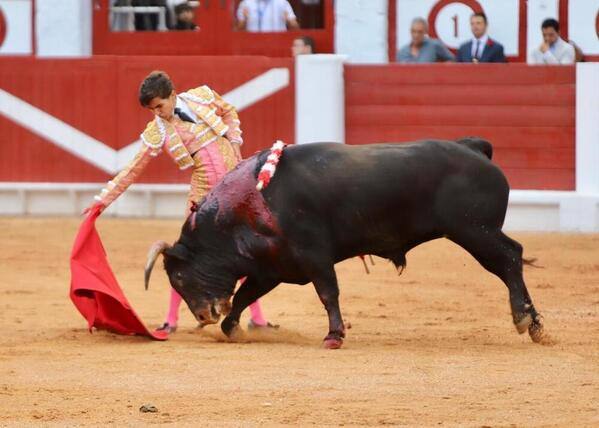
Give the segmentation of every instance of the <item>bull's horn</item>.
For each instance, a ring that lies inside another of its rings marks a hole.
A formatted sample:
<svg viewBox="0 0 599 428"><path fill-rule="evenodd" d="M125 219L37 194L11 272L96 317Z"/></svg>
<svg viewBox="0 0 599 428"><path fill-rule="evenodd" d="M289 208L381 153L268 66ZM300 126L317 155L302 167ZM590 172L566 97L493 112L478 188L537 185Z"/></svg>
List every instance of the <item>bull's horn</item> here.
<svg viewBox="0 0 599 428"><path fill-rule="evenodd" d="M161 240L155 242L150 248L148 253L147 258L144 275L145 285L145 289L148 290L150 276L154 265L159 254L161 254L167 249L171 247L167 242Z"/></svg>

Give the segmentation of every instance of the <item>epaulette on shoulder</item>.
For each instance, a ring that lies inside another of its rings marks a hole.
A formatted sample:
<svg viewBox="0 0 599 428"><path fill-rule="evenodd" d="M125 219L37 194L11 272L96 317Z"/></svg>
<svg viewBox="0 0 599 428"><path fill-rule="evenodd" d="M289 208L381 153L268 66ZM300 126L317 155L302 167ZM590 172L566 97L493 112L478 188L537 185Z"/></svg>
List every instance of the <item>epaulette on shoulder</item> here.
<svg viewBox="0 0 599 428"><path fill-rule="evenodd" d="M204 85L202 86L188 90L188 91L180 94L180 96L186 99L202 104L211 104L214 100L214 93L208 86Z"/></svg>
<svg viewBox="0 0 599 428"><path fill-rule="evenodd" d="M160 149L164 143L165 139L165 132L163 132L156 120L155 120L148 123L144 131L141 135L141 139L145 145L152 149Z"/></svg>

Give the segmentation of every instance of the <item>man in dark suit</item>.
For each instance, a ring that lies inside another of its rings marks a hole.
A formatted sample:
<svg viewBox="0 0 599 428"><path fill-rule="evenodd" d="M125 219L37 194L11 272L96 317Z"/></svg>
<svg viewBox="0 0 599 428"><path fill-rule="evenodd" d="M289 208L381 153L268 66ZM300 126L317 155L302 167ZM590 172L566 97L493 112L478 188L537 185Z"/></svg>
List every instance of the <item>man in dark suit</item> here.
<svg viewBox="0 0 599 428"><path fill-rule="evenodd" d="M474 38L459 47L456 57L456 62L470 62L474 63L485 62L506 62L503 46L499 43L491 38L486 34L487 28L487 18L484 13L480 12L472 15L470 19L471 28Z"/></svg>

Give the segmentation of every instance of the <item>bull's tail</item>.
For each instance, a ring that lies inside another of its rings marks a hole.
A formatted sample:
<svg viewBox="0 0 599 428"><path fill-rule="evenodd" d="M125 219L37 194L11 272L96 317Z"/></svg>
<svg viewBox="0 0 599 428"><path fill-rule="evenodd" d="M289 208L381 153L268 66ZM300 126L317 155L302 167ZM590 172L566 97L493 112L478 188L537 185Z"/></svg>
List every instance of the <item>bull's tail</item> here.
<svg viewBox="0 0 599 428"><path fill-rule="evenodd" d="M490 160L492 159L493 151L492 145L487 141L477 137L465 137L457 140L456 139L456 143L464 145L470 149L479 153L483 154Z"/></svg>
<svg viewBox="0 0 599 428"><path fill-rule="evenodd" d="M270 150L270 152L265 163L264 163L259 172L257 177L258 181L256 188L259 191L268 186L270 181L274 175L276 170L276 167L282 154L284 148L286 144L280 140L277 140L273 145Z"/></svg>

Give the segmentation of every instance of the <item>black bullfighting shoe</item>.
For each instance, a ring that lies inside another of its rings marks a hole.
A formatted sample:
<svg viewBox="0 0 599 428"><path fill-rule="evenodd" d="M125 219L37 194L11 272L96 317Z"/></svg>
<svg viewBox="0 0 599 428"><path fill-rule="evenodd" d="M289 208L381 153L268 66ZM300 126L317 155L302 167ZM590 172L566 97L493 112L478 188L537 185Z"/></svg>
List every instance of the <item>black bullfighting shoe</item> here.
<svg viewBox="0 0 599 428"><path fill-rule="evenodd" d="M248 323L248 330L270 329L275 329L273 330L279 329L280 326L277 324L273 324L269 322L268 321L266 325L261 325L257 324L252 320L251 319Z"/></svg>
<svg viewBox="0 0 599 428"><path fill-rule="evenodd" d="M177 329L177 326L171 326L169 323L165 322L164 324L157 328L156 329L155 331L158 332L165 332L168 334L174 333Z"/></svg>

